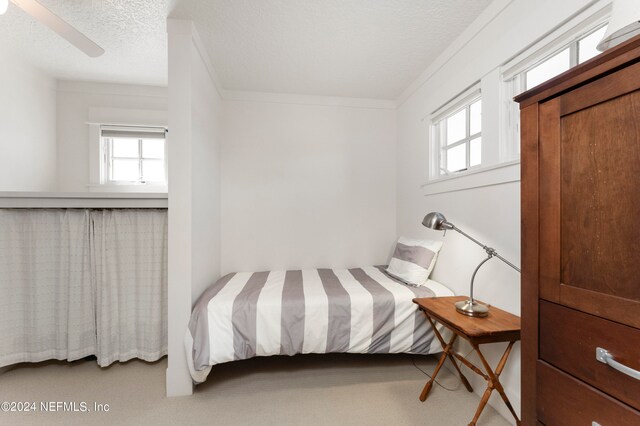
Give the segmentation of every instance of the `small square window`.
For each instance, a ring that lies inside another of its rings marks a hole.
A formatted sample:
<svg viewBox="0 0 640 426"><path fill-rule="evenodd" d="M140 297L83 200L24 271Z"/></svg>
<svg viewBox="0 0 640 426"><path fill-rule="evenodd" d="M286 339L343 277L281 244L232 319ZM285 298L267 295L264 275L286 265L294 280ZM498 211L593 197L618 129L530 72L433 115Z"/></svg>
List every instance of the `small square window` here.
<svg viewBox="0 0 640 426"><path fill-rule="evenodd" d="M104 162L103 167L103 182L119 184L127 183L134 184L153 184L166 185L166 149L165 128L113 127L103 126L101 130L102 146Z"/></svg>
<svg viewBox="0 0 640 426"><path fill-rule="evenodd" d="M463 171L482 164L482 141L481 137L482 129L482 102L477 88L469 94L462 95L448 107L444 106L444 112L436 116L433 126L434 146L433 154L438 156L438 172L430 171L433 178L440 176Z"/></svg>

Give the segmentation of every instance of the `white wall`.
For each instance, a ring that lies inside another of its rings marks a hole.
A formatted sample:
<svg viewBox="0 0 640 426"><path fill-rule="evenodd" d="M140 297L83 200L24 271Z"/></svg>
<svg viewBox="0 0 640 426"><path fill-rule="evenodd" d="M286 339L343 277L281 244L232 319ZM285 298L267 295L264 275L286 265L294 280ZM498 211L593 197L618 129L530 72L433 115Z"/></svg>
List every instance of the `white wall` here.
<svg viewBox="0 0 640 426"><path fill-rule="evenodd" d="M221 275L221 167L220 151L221 139L220 131L222 100L209 73L210 69L197 51L192 53L192 97L191 101L192 123L192 216L192 303L196 300L205 289L216 281Z"/></svg>
<svg viewBox="0 0 640 426"><path fill-rule="evenodd" d="M56 88L54 79L36 68L5 52L0 52L0 191L44 191L55 190L56 184Z"/></svg>
<svg viewBox="0 0 640 426"><path fill-rule="evenodd" d="M168 365L166 381L168 396L186 395L192 393L192 382L188 372L183 342L184 334L187 329L192 303L206 287L220 277L220 198L219 119L221 99L216 89L212 68L202 50L198 35L191 22L168 19L169 45L169 134L168 138L169 164L169 257L168 288L169 310Z"/></svg>
<svg viewBox="0 0 640 426"><path fill-rule="evenodd" d="M225 102L223 125L222 170L222 272L325 267L349 267L387 263L395 238L395 110L384 105L360 106L335 105L320 97L295 98L275 95L258 100L233 100Z"/></svg>
<svg viewBox="0 0 640 426"><path fill-rule="evenodd" d="M92 143L97 144L98 124L105 124L167 126L167 89L162 87L66 81L59 81L57 87L57 146L58 192L84 192L90 190L90 163L98 161L99 151L90 147Z"/></svg>
<svg viewBox="0 0 640 426"><path fill-rule="evenodd" d="M520 264L520 190L518 182L426 196L420 186L427 182L429 158L428 145L428 122L422 119L482 77L501 65L591 2L587 0L568 0L560 2L553 0L496 0L484 14L407 90L398 109L397 196L397 234L437 238L442 238L439 234L421 226L422 216L431 211L440 211L461 229L492 246L501 254L516 264ZM480 248L455 232L449 232L432 277L450 286L457 294L468 295L470 275L485 254ZM479 299L516 314L520 312L520 275L498 260L492 260L477 274L475 294ZM520 352L518 344L501 378L507 393L516 409L520 411ZM493 345L485 350L494 366L505 345ZM494 395L489 402L508 419L512 420L500 398ZM485 381L469 372L475 391L481 395L485 387ZM488 124L494 128L498 125L496 111L485 111L497 120Z"/></svg>

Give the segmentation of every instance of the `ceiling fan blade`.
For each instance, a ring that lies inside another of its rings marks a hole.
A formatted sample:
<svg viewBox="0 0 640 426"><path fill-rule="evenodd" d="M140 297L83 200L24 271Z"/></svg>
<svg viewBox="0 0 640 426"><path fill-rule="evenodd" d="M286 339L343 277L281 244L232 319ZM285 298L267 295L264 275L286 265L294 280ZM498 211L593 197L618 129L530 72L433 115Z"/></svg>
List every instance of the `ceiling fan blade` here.
<svg viewBox="0 0 640 426"><path fill-rule="evenodd" d="M91 57L96 57L100 56L104 53L103 49L87 37L65 21L59 17L50 10L35 0L12 0L10 1L37 20L51 29L87 55Z"/></svg>

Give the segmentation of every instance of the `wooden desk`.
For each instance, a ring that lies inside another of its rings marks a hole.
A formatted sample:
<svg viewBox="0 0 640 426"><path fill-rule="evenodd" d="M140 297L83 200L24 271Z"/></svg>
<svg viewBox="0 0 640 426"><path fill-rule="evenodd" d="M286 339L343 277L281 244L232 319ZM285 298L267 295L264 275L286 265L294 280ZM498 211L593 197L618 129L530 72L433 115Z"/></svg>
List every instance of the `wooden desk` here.
<svg viewBox="0 0 640 426"><path fill-rule="evenodd" d="M464 295L454 297L417 298L412 300L425 315L431 324L435 333L443 348L443 352L431 378L426 384L420 396L420 401L425 401L439 371L447 358L451 360L460 376L462 382L469 392L474 391L457 363L456 359L486 380L488 383L473 419L468 425L475 425L488 401L493 389L497 390L508 408L516 420L518 426L520 421L504 391L503 387L499 381L499 377L504 368L514 343L520 339L520 317L491 306L488 317L481 318L465 316L457 312L454 305L455 302L468 299ZM509 343L494 372L480 350L479 344L507 342ZM453 346L458 336L467 340L479 356L485 371L476 366L453 350ZM447 344L436 327L436 321L453 332L453 336Z"/></svg>

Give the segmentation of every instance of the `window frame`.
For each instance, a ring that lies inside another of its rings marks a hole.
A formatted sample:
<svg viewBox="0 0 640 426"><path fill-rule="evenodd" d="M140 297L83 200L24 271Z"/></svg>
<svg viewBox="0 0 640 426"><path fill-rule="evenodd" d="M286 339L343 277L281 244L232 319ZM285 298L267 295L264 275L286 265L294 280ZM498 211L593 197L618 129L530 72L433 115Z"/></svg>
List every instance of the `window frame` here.
<svg viewBox="0 0 640 426"><path fill-rule="evenodd" d="M520 112L519 105L513 100L515 96L533 88L526 89L526 73L569 47L569 70L579 65L579 42L608 24L611 13L611 7L607 6L586 17L580 15L576 17L577 23L570 23L561 27L538 42L530 46L521 53L500 67L501 81L500 90L501 94L500 123L500 162L519 161L520 155Z"/></svg>
<svg viewBox="0 0 640 426"><path fill-rule="evenodd" d="M579 45L581 41L608 25L608 18L603 20L597 20L595 24L587 25L586 28L581 28L572 36L570 41L554 46L553 50L547 51L544 49L533 54L531 60L525 62L526 66L521 63L517 69L519 71L510 77L511 80L517 79L519 84L517 96L518 95L537 86L527 87L527 73L565 50L569 48L569 70L580 64L579 57ZM539 84L542 84L556 76L553 76ZM507 75L512 74L511 70Z"/></svg>
<svg viewBox="0 0 640 426"><path fill-rule="evenodd" d="M559 50L581 36L587 36L591 31L595 31L599 25L609 21L612 8L609 0L598 0L590 3L544 33L540 32L530 43L512 51L499 62L488 64L486 69L481 67L476 71L462 74L466 79L455 88L455 82L448 83L432 93L432 98L440 103L449 104L442 101L474 81L480 81L483 107L482 122L482 165L472 170L446 175L439 174L438 152L435 135L430 120L432 116L427 109L420 118L428 144L427 163L423 175L425 183L421 185L422 192L425 196L452 192L474 188L512 183L520 181L520 152L519 105L514 102L515 90L508 80L519 72Z"/></svg>
<svg viewBox="0 0 640 426"><path fill-rule="evenodd" d="M470 147L472 141L478 138L482 138L482 118L481 121L481 128L479 132L472 134L470 128L471 118L470 107L478 101L482 101L482 95L480 86L480 82L477 82L432 113L430 118L431 138L431 148L430 150L432 159L429 174L429 180L432 181L462 174L481 168L483 165L482 158L479 164L471 166L470 161L471 152ZM466 110L465 127L465 137L450 144L446 144L447 138L447 131L446 120L454 116L462 110ZM465 168L455 171L449 172L446 167L448 151L463 144L466 145Z"/></svg>
<svg viewBox="0 0 640 426"><path fill-rule="evenodd" d="M100 125L100 131L101 169L101 185L133 185L164 186L168 186L168 167L167 154L168 150L166 132L166 127L118 126L112 126ZM116 137L112 136L105 136L104 133L110 131L121 132L123 138L137 139L137 157L115 157L113 154L113 142ZM123 160L134 160L138 162L138 170L139 178L136 180L116 180L112 178L113 174L113 161L118 159ZM162 159L156 158L144 158L143 141L151 138L146 138L140 135L145 133L162 134L162 137L152 137L164 140L164 156ZM164 170L164 180L160 181L143 180L143 161L159 161L163 162Z"/></svg>

